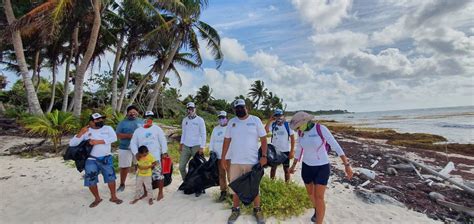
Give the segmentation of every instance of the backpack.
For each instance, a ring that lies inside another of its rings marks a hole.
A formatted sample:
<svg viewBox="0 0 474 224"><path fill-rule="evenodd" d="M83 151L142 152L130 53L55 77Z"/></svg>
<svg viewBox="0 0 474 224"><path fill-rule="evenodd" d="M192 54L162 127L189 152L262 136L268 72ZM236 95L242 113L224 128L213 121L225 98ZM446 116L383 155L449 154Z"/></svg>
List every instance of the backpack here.
<svg viewBox="0 0 474 224"><path fill-rule="evenodd" d="M284 123L284 125L288 135L288 141L290 138L290 131L289 124L286 120ZM276 128L277 124L278 123L274 122L272 124L272 130L271 128L272 132L271 141L273 141L273 137L275 128Z"/></svg>
<svg viewBox="0 0 474 224"><path fill-rule="evenodd" d="M320 137L323 143L322 142L321 148L324 144L324 146L328 154L331 150L331 147L327 142L324 137L321 130L321 126L318 122L316 125L316 129L317 133ZM301 137L304 135L303 131L299 130L298 131L298 136ZM299 158L300 159L303 154L303 150L305 150L302 148L301 154Z"/></svg>

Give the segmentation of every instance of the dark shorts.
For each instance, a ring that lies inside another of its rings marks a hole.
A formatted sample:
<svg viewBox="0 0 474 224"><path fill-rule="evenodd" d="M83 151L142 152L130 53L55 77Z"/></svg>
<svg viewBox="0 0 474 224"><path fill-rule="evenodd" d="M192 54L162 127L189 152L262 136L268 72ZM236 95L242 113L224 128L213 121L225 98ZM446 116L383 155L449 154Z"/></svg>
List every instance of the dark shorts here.
<svg viewBox="0 0 474 224"><path fill-rule="evenodd" d="M113 166L113 160L112 156L106 156L106 157L95 159L87 159L85 163L85 165L84 186L88 187L97 185L98 181L98 175L101 173L103 177L104 183L108 183L112 182L116 180L116 177L115 172Z"/></svg>
<svg viewBox="0 0 474 224"><path fill-rule="evenodd" d="M306 164L303 162L301 175L303 180L305 184L312 184L327 185L330 174L330 164L327 164L319 166L310 166Z"/></svg>
<svg viewBox="0 0 474 224"><path fill-rule="evenodd" d="M291 152L283 152L287 157L287 158L282 164L284 168L289 168L290 162L289 157L289 153Z"/></svg>

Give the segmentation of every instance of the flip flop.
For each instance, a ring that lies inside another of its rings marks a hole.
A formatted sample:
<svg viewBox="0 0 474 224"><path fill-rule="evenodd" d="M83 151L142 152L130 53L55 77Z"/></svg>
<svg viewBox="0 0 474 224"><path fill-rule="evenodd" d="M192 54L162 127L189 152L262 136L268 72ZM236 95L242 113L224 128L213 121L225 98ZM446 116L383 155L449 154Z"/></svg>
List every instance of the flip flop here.
<svg viewBox="0 0 474 224"><path fill-rule="evenodd" d="M102 203L102 199L98 200L100 201L95 201L90 204L89 207L89 208L93 208L97 206L101 201Z"/></svg>
<svg viewBox="0 0 474 224"><path fill-rule="evenodd" d="M114 200L110 199L109 200L109 201L114 203L118 205L122 203L123 201L122 200L117 198L117 199Z"/></svg>

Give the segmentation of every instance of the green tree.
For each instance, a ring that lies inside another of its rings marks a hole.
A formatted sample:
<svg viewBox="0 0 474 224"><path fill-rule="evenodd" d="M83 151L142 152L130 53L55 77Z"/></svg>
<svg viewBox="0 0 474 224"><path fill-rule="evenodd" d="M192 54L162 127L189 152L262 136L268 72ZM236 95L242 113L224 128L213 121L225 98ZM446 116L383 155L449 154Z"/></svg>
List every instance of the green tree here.
<svg viewBox="0 0 474 224"><path fill-rule="evenodd" d="M265 98L268 90L266 89L263 81L259 80L256 80L251 86L250 90L248 94L249 97L252 97L252 99L254 102L254 108L259 110L260 100Z"/></svg>

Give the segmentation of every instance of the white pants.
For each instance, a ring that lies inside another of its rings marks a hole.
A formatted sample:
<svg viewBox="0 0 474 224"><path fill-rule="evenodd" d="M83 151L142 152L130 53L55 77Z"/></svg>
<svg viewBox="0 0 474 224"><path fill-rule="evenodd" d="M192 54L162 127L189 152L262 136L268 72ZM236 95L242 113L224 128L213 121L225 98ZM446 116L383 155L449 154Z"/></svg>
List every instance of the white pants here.
<svg viewBox="0 0 474 224"><path fill-rule="evenodd" d="M152 180L151 176L138 176L137 174L136 179L136 190L135 199L139 199L143 194L143 187L144 185L147 192L147 196L146 199L150 199L153 198L152 181Z"/></svg>

